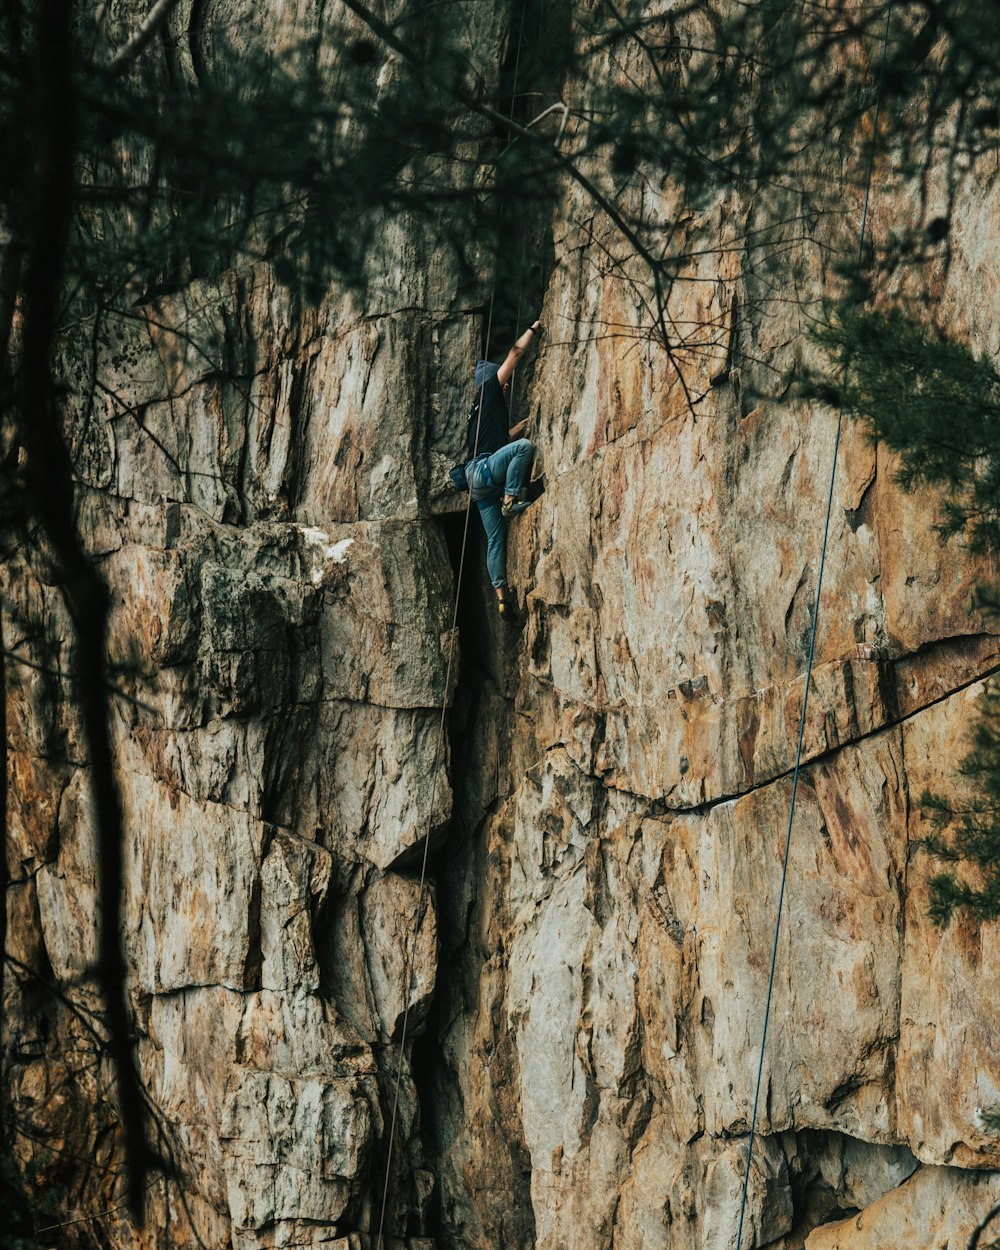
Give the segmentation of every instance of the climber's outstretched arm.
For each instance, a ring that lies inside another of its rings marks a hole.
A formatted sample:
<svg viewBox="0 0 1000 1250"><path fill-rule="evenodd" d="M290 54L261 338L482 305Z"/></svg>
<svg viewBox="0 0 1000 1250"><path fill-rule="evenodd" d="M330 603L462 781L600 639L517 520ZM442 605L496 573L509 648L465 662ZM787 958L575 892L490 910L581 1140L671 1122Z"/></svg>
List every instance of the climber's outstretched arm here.
<svg viewBox="0 0 1000 1250"><path fill-rule="evenodd" d="M497 377L501 387L509 382L521 357L540 330L540 323L537 319L517 340L498 370Z"/></svg>

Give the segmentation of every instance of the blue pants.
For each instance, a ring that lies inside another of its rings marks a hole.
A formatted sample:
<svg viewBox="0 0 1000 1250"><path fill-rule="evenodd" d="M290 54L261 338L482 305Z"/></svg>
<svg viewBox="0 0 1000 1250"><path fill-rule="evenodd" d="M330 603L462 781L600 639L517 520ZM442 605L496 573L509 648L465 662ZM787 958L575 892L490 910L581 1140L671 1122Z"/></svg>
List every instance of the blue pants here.
<svg viewBox="0 0 1000 1250"><path fill-rule="evenodd" d="M491 455L479 457L468 467L467 474L472 497L477 504L487 537L487 568L494 588L506 586L506 522L501 513L501 499L506 494L521 499L523 489L528 483L534 456L534 448L529 439L517 439Z"/></svg>

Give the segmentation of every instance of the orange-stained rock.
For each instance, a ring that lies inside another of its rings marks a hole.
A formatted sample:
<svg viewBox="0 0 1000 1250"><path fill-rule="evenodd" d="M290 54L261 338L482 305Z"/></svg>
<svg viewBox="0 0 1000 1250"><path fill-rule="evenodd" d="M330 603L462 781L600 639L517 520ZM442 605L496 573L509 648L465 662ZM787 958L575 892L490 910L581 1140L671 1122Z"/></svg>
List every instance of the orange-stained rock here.
<svg viewBox="0 0 1000 1250"><path fill-rule="evenodd" d="M1000 1200L1000 1178L990 1173L929 1166L920 1169L900 1187L891 1191L856 1216L819 1227L806 1239L805 1250L904 1250L919 1245L933 1245L936 1250L966 1250L973 1231Z"/></svg>
<svg viewBox="0 0 1000 1250"><path fill-rule="evenodd" d="M102 1216L101 1245L114 1250L374 1250L385 1193L384 1250L735 1250L766 1001L772 997L741 1250L958 1250L1000 1191L998 927L930 924L922 790L964 798L959 767L983 681L1000 657L997 626L971 610L976 583L996 569L938 534L934 495L901 490L895 458L848 414L841 428L819 617L815 602L838 415L793 384L795 371L821 363L810 332L855 248L860 186L846 182L844 149L812 172L817 202L766 254L773 189L726 185L690 204L669 181L614 173L614 205L642 219L674 264L661 325L647 272L577 182L560 182L553 202L514 205L529 226L544 334L519 372L514 414L527 418L547 492L508 528L509 573L519 627L501 624L484 571L482 526L445 478L462 453L474 362L483 342L482 283L491 237L457 261L415 216L385 221L372 242L369 289L331 288L308 308L292 298L266 260L245 261L108 316L92 357L69 345L61 364L81 534L109 589L110 730L126 831L122 935L138 1070L174 1173L151 1184L146 1232L119 1205L122 1150L95 969L102 853L73 678L74 632L54 568L14 550L0 568L8 695L7 965L3 982L3 1110L15 1159L39 1193ZM363 29L341 4L242 5L179 5L149 73L172 72L170 91L199 91L216 54L194 17L210 12L241 48L302 49L333 82ZM950 267L929 274L942 324L996 362L998 194L993 167L958 171ZM658 20L677 6L640 5L654 41L614 61L600 35L611 5L513 5L526 21L562 22L590 59L552 89L571 109L560 152L576 141L597 82L648 82L675 58ZM487 94L515 50L511 5L443 2L420 13L445 12L459 74ZM881 245L915 204L938 205L946 178L933 161L919 187L879 158L871 223ZM481 193L487 123L455 138L454 189ZM370 80L376 104L406 67L379 48ZM801 727L802 752L784 895L781 875ZM517 296L502 264L497 317L512 318ZM872 274L880 307L907 279ZM122 0L107 19L128 26L146 6ZM92 367L107 387L83 404ZM603 179L603 147L582 164Z"/></svg>

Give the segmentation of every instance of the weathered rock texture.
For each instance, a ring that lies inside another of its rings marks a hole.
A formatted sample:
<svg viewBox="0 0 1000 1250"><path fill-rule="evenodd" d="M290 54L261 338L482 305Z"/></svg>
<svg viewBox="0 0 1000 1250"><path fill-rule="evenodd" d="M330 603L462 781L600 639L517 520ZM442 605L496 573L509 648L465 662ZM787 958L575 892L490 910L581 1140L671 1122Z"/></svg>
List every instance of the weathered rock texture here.
<svg viewBox="0 0 1000 1250"><path fill-rule="evenodd" d="M452 684L446 692L458 503L445 495L481 325L457 305L457 276L413 249L402 226L385 238L386 292L361 312L340 292L306 315L291 307L263 265L163 297L150 321L112 322L103 375L119 399L69 419L78 469L80 526L113 591L112 658L120 668L113 726L127 831L126 935L141 1073L178 1176L153 1184L146 1233L117 1210L69 1234L112 1247L353 1247L378 1224L422 838L431 831L430 884L415 950L386 1225L391 1245L573 1250L730 1250L735 1240L835 419L824 409L759 396L767 367L785 368L801 342L805 315L785 302L738 321L737 343L686 361L693 408L596 237L551 275L540 314L548 332L530 386L530 412L549 491L511 530L511 573L524 614L520 633L494 621L475 517ZM918 796L927 787L951 791L978 693L1000 647L969 609L980 568L936 536L933 501L900 493L889 456L848 423L841 448L744 1245L820 1250L961 1245L1000 1192L1000 1142L980 1117L1000 1105L996 926L930 925ZM5 975L5 1083L18 1157L45 1184L65 1183L68 1218L117 1205L119 1157L94 987L96 852L80 729L63 681L71 632L57 589L14 560L4 568L5 640L26 661L10 673L10 967ZM959 242L941 302L972 342L992 350L996 196L970 178L964 196L981 235ZM678 316L728 320L735 306L762 309L746 245L700 262L708 282L678 290ZM180 336L151 323L183 325L253 361L248 386L226 380ZM482 0L475 43L480 64L503 59L506 10ZM691 234L731 239L753 210L723 198ZM580 192L567 192L553 238L594 214ZM855 200L846 196L834 243L855 229ZM875 231L897 211L875 188Z"/></svg>

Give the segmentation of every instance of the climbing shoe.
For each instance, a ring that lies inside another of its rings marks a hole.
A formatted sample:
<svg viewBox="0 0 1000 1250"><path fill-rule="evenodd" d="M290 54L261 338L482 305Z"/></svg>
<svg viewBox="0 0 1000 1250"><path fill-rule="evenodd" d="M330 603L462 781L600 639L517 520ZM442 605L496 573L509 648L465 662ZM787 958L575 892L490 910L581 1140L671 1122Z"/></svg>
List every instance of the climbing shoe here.
<svg viewBox="0 0 1000 1250"><path fill-rule="evenodd" d="M498 599L497 603L500 619L507 623L514 623L515 619L513 603L510 599Z"/></svg>
<svg viewBox="0 0 1000 1250"><path fill-rule="evenodd" d="M525 510L529 505L531 501L514 499L509 502L505 500L501 506L501 513L503 517L507 518L517 514Z"/></svg>

